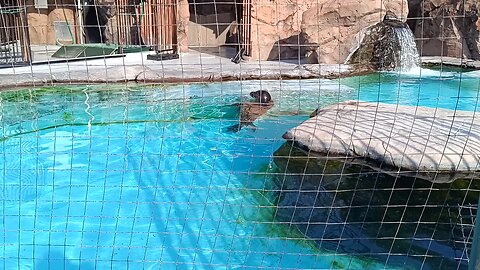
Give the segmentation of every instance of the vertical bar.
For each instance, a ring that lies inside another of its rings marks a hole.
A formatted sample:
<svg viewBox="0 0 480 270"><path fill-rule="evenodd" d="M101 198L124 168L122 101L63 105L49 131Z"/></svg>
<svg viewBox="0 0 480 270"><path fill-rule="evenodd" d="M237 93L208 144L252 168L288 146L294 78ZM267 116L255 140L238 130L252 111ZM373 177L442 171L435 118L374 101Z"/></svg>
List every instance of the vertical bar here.
<svg viewBox="0 0 480 270"><path fill-rule="evenodd" d="M117 0L117 2L115 6L116 12L117 22L115 28L116 28L115 30L118 40L118 44L116 45L124 45L122 44L123 36L123 28L124 26L122 20L121 6L123 5L123 1L121 0Z"/></svg>
<svg viewBox="0 0 480 270"><path fill-rule="evenodd" d="M173 21L173 5L172 0L168 0L168 4L165 8L166 13L168 14L168 19L166 20L165 31L167 35L167 42L169 50L173 50L173 33L172 29Z"/></svg>
<svg viewBox="0 0 480 270"><path fill-rule="evenodd" d="M121 42L122 36L122 32L121 28L122 24L120 10L119 5L121 5L121 2L117 2L116 4L115 2L115 8L116 12L117 22L115 26L111 26L113 27L111 28L116 27L117 29L112 29L115 33L114 41L116 37L116 39L118 43L117 45L119 45L123 42ZM119 27L121 29L118 29Z"/></svg>
<svg viewBox="0 0 480 270"><path fill-rule="evenodd" d="M156 17L155 23L157 32L155 34L155 42L158 47L157 46L157 51L161 51L165 49L163 41L164 36L163 33L163 27L164 23L163 21L164 17L163 8L163 1L159 0L161 1L157 1L157 13L155 13Z"/></svg>
<svg viewBox="0 0 480 270"><path fill-rule="evenodd" d="M84 28L83 15L84 17L83 11L84 5L82 5L81 0L77 0L75 3L76 10L76 16L78 27L78 32L79 42L80 44L84 44L85 43L84 36ZM75 30L77 30L76 27Z"/></svg>
<svg viewBox="0 0 480 270"><path fill-rule="evenodd" d="M159 3L161 10L160 20L159 30L160 28L159 34L160 42L162 49L163 50L168 49L168 44L167 39L168 41L168 34L166 30L165 32L165 27L169 20L168 17L169 17L165 10L168 0L164 0L159 2Z"/></svg>
<svg viewBox="0 0 480 270"><path fill-rule="evenodd" d="M167 14L166 11L167 6L169 6L169 0L164 1L166 0L160 2L162 12L160 13L162 14L160 20L161 20L160 29L161 29L160 34L162 49L164 50L169 49L169 34L168 27L170 14Z"/></svg>
<svg viewBox="0 0 480 270"><path fill-rule="evenodd" d="M242 16L241 28L239 32L241 35L241 45L245 50L245 55L250 55L251 53L251 0L243 0L242 9L243 9Z"/></svg>
<svg viewBox="0 0 480 270"><path fill-rule="evenodd" d="M170 12L172 15L171 22L171 26L170 28L172 32L171 40L173 53L177 53L178 52L177 39L177 6L175 3L176 0L170 0L172 1L171 6L171 12Z"/></svg>
<svg viewBox="0 0 480 270"><path fill-rule="evenodd" d="M1 23L2 29L0 29L0 42L3 43L7 41L7 36L6 38L7 31L7 27L6 29L7 23L6 25L4 15L2 12L0 15L1 19ZM3 60L2 58L3 54L6 54L3 50L0 52L0 60ZM0 7L0 11L3 11L3 9L4 8ZM4 61L0 61L2 62ZM5 58L6 60L6 57Z"/></svg>
<svg viewBox="0 0 480 270"><path fill-rule="evenodd" d="M149 44L154 46L155 45L152 39L153 30L152 21L153 3L152 1L147 1L148 13L147 11L148 22L147 27L148 25L148 40Z"/></svg>
<svg viewBox="0 0 480 270"><path fill-rule="evenodd" d="M165 10L168 15L165 26L164 27L166 35L167 35L166 42L167 45L169 50L172 50L173 48L173 33L172 29L173 21L173 5L172 0L168 0L168 2L165 7Z"/></svg>
<svg viewBox="0 0 480 270"><path fill-rule="evenodd" d="M10 59L7 61L13 62L12 59L15 52L15 46L13 45L14 37L15 39L14 33L14 29L13 31L12 26L14 24L12 21L12 16L9 14L7 14L7 27L9 34L9 42L7 46L7 50L6 50L9 55L8 58ZM9 51L8 48L11 48Z"/></svg>
<svg viewBox="0 0 480 270"><path fill-rule="evenodd" d="M146 3L144 0L143 4L142 15L142 26L141 24L142 29L142 33L144 41L144 42L150 46L150 42L148 36L148 30L147 28L149 24L148 23L148 16L147 11L149 3Z"/></svg>
<svg viewBox="0 0 480 270"><path fill-rule="evenodd" d="M158 4L156 0L152 0L153 6L152 15L151 13L152 22L151 20L152 26L152 42L156 51L158 51L159 50L158 34L157 35L158 29L157 30L158 24L158 18L157 20L158 14Z"/></svg>
<svg viewBox="0 0 480 270"><path fill-rule="evenodd" d="M148 21L148 15L147 11L149 3L144 1L143 3L142 16L142 33L144 40L144 42L150 46L149 33L148 28L147 28L149 24Z"/></svg>
<svg viewBox="0 0 480 270"><path fill-rule="evenodd" d="M20 18L18 13L16 14L12 14L13 25L12 26L14 30L15 40L14 46L15 48L15 52L13 56L13 59L15 63L19 62L17 58L17 54L20 53L22 56L22 60L23 62L23 57L21 40Z"/></svg>
<svg viewBox="0 0 480 270"><path fill-rule="evenodd" d="M23 22L23 31L24 41L26 53L24 58L27 63L32 64L33 60L31 49L30 39L29 34L27 10L25 3L24 1L23 3L23 10L21 14L22 14ZM82 33L79 34L82 35Z"/></svg>
<svg viewBox="0 0 480 270"><path fill-rule="evenodd" d="M252 17L251 13L252 7L252 0L247 0L249 1L248 8L248 23L247 27L248 31L247 36L248 36L248 40L247 44L248 48L248 53L247 55L251 56L251 52L252 42L251 37Z"/></svg>

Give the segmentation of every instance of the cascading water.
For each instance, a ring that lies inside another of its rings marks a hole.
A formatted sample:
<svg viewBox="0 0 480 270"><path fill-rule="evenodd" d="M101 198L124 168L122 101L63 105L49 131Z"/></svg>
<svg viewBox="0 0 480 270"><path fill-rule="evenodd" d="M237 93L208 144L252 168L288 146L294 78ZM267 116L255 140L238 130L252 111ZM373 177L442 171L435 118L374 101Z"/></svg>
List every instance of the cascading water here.
<svg viewBox="0 0 480 270"><path fill-rule="evenodd" d="M357 64L361 68L369 67L375 70L398 71L408 71L418 66L419 62L419 58L413 34L407 24L403 22L392 14L387 14L383 21L366 29L365 33L359 45L349 57L346 63L353 64Z"/></svg>
<svg viewBox="0 0 480 270"><path fill-rule="evenodd" d="M399 44L399 59L397 60L398 64L397 69L399 68L402 71L408 71L413 68L418 67L419 63L419 56L418 52L412 31L407 27L394 27L393 29Z"/></svg>

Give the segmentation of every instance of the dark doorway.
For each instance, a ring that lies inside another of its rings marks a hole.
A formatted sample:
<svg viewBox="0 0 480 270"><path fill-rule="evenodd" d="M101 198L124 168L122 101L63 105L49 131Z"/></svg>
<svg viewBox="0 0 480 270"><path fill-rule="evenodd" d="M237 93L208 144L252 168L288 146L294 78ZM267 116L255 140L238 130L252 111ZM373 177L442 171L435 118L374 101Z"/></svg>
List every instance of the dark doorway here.
<svg viewBox="0 0 480 270"><path fill-rule="evenodd" d="M93 1L88 1L88 4L84 8L84 25L85 37L86 43L102 43L106 39L103 35L103 30L108 20L105 15L101 8L97 7Z"/></svg>
<svg viewBox="0 0 480 270"><path fill-rule="evenodd" d="M235 54L235 50L241 42L240 37L240 28L243 11L243 0L225 0L221 1L215 0L188 0L189 4L190 17L189 36L189 47L192 49L225 57L233 57Z"/></svg>

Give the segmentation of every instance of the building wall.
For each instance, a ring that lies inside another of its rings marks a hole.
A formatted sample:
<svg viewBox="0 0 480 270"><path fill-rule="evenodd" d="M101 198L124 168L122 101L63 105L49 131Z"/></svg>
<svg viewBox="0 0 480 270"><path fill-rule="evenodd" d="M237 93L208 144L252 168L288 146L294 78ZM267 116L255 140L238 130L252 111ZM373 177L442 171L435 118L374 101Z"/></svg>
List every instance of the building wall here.
<svg viewBox="0 0 480 270"><path fill-rule="evenodd" d="M189 24L188 43L190 47L215 47L225 45L227 40L227 36L232 23L235 19L234 15L230 13L218 13L220 14L204 15L198 15L193 18L191 17Z"/></svg>
<svg viewBox="0 0 480 270"><path fill-rule="evenodd" d="M33 0L27 0L27 17L29 28L30 43L33 45L53 45L57 44L57 34L55 31L55 22L67 22L73 35L73 41L76 42L78 38L77 35L77 27L75 11L76 10L74 1L64 0L63 5L64 6L56 5L54 1L49 1L48 3L49 9L39 9L35 8ZM64 38L58 41L64 44L72 43L72 37L69 33L66 38Z"/></svg>

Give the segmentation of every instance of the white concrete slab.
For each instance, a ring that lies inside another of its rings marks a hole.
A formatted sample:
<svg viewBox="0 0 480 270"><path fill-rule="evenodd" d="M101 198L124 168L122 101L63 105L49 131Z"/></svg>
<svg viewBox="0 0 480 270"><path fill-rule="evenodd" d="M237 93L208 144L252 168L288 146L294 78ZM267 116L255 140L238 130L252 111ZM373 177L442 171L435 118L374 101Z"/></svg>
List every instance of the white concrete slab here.
<svg viewBox="0 0 480 270"><path fill-rule="evenodd" d="M309 119L297 127L288 131L284 136L287 140L291 140L311 151L332 157L336 156L362 159L369 163L373 163L375 167L388 173L400 173L437 182L450 182L460 177L470 176L480 170L480 115L470 112L441 109L351 101L347 101L326 107L320 110L318 115Z"/></svg>
<svg viewBox="0 0 480 270"><path fill-rule="evenodd" d="M233 63L230 59L212 54L193 51L181 54L179 59L159 61L147 60L147 55L154 52L148 52L128 53L125 57L88 60L60 63L50 63L38 65L0 69L0 87L5 88L21 85L30 85L42 83L64 83L93 82L97 83L134 81L139 82L189 82L193 81L200 82L249 79L309 78L328 77L335 77L352 73L353 69L349 66L343 65L305 65L294 62L278 61L259 61L251 60L237 64ZM36 78L35 82L32 77Z"/></svg>

